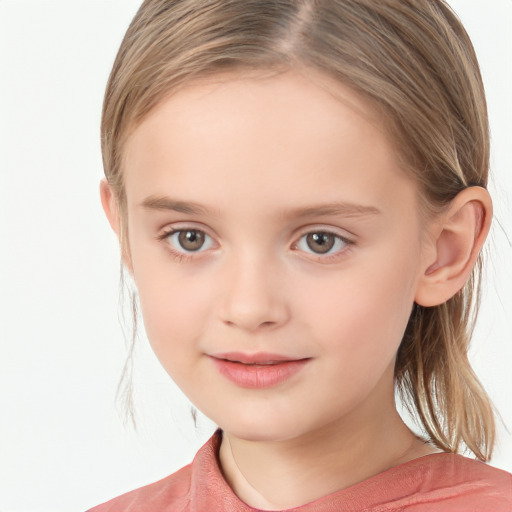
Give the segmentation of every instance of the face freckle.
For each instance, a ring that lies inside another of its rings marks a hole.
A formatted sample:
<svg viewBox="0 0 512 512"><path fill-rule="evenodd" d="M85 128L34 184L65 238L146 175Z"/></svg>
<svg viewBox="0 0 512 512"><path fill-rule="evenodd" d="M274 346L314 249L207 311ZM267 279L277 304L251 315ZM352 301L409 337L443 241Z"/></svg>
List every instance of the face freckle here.
<svg viewBox="0 0 512 512"><path fill-rule="evenodd" d="M422 225L418 213L417 187L399 168L398 159L375 112L350 89L331 84L336 94L292 71L268 78L240 77L189 86L159 104L135 130L126 144L124 159L131 261L149 340L163 366L196 406L226 431L248 439L281 439L297 437L334 422L343 422L357 410L393 407L393 362L412 307L420 271ZM271 358L305 362L291 372ZM274 369L258 369L253 358L265 359Z"/></svg>

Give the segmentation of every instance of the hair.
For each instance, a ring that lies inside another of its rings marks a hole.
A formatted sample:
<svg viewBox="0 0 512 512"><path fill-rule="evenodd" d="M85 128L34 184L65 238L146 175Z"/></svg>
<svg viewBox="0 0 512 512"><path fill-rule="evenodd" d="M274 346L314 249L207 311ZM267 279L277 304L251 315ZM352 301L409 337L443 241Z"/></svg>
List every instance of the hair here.
<svg viewBox="0 0 512 512"><path fill-rule="evenodd" d="M303 70L322 74L350 87L381 112L401 158L403 169L418 182L422 209L427 215L442 211L460 191L469 186L487 187L489 160L489 131L485 95L477 59L470 39L458 18L444 0L233 0L145 0L132 22L121 45L107 85L102 118L102 147L105 175L117 198L121 217L121 250L127 250L127 211L122 169L124 145L130 134L162 99L196 80L230 72ZM479 285L482 265L481 254L464 288L445 303L434 307L414 306L396 359L395 382L402 399L430 440L443 451L458 452L468 447L482 462L490 459L495 440L494 410L489 398L472 369L468 359L468 348L480 300Z"/></svg>

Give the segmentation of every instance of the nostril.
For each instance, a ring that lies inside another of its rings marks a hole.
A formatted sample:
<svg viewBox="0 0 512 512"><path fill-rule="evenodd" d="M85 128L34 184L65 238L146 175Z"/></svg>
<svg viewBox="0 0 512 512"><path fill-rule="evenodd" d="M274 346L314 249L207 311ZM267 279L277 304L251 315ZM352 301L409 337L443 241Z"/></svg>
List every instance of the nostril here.
<svg viewBox="0 0 512 512"><path fill-rule="evenodd" d="M237 275L236 282L231 283L231 287L226 289L218 304L218 317L225 325L251 331L261 330L266 331L286 323L289 318L289 313L285 298L273 287L263 285L254 278L248 282Z"/></svg>
<svg viewBox="0 0 512 512"><path fill-rule="evenodd" d="M242 326L243 328L248 329L254 331L261 329L269 329L273 327L278 324L278 322L272 321L264 321L260 323L256 322L251 326L248 322L239 321L225 320L224 322L227 326L232 327L238 327Z"/></svg>

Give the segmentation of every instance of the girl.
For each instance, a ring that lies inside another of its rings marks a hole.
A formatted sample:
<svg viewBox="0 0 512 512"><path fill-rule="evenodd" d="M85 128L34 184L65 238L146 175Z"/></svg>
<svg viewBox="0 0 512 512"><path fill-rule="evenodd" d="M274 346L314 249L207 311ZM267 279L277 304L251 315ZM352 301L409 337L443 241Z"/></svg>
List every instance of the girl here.
<svg viewBox="0 0 512 512"><path fill-rule="evenodd" d="M472 44L457 18L443 0L146 0L127 31L107 86L102 123L102 145L106 178L101 187L102 204L111 225L119 237L123 260L136 285L148 338L162 365L195 405L220 427L190 465L167 478L96 507L93 512L211 510L511 511L512 475L485 465L494 445L494 418L491 403L468 363L467 349L478 302L480 252L492 220L492 202L486 189L489 160L488 124L483 88ZM402 422L395 405L395 389L418 419L425 435L419 438ZM466 446L479 461L456 454Z"/></svg>

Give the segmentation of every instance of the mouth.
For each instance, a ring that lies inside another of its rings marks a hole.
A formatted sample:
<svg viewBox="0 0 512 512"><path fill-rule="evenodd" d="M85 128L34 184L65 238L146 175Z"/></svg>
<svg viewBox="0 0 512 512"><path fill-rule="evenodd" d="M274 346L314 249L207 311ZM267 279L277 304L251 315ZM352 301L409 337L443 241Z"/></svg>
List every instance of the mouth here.
<svg viewBox="0 0 512 512"><path fill-rule="evenodd" d="M293 377L298 373L307 365L311 358L296 358L277 354L263 353L250 354L236 353L218 353L210 356L215 366L222 376L223 376L240 387L258 389L272 387L287 381Z"/></svg>

